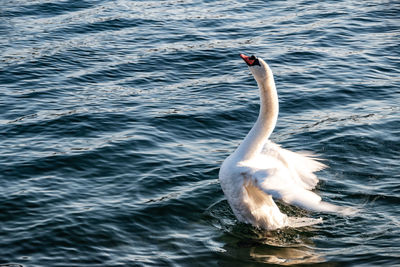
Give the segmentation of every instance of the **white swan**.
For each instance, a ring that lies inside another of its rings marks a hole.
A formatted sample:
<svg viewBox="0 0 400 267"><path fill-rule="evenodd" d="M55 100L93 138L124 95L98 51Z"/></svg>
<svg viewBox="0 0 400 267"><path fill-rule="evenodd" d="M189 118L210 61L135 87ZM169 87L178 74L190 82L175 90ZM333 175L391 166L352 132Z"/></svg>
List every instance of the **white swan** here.
<svg viewBox="0 0 400 267"><path fill-rule="evenodd" d="M258 119L244 140L232 155L226 158L220 169L219 178L221 187L235 215L239 221L261 228L271 230L287 226L301 226L308 223L299 218L289 218L279 210L273 199L279 199L286 203L296 205L309 210L334 212L340 210L337 206L321 201L321 197L311 191L318 183L318 179L313 172L318 171L326 167L310 154L291 152L268 140L276 124L278 113L278 98L272 71L264 60L253 56L249 57L241 54L242 59L247 63L259 87L261 103ZM322 221L314 219L314 223Z"/></svg>

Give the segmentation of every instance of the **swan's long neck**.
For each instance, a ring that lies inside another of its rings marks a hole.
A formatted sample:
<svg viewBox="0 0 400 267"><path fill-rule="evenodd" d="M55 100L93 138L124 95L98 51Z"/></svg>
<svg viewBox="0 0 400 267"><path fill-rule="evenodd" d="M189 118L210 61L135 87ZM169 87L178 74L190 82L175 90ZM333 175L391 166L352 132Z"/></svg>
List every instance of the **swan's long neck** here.
<svg viewBox="0 0 400 267"><path fill-rule="evenodd" d="M241 144L236 151L237 155L243 160L247 160L260 153L265 143L268 139L272 132L276 124L279 109L278 98L273 76L271 71L269 69L267 77L261 81L257 81L258 86L260 90L260 110L258 118L256 122L244 140Z"/></svg>

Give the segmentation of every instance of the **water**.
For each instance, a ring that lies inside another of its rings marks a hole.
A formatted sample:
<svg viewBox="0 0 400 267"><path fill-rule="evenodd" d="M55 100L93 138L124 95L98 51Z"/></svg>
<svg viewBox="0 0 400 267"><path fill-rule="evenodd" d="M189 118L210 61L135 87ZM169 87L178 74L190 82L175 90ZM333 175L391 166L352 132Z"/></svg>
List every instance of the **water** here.
<svg viewBox="0 0 400 267"><path fill-rule="evenodd" d="M400 4L395 1L239 1L137 1L119 0L79 1L43 0L31 1L0 1L0 115L0 180L0 266L255 266L267 264L327 264L331 266L400 265L400 170L399 166L400 146ZM357 216L349 217L307 212L298 208L279 205L289 215L324 219L323 223L308 227L265 232L237 222L224 197L218 182L219 166L243 139L257 117L259 104L256 84L238 53L254 54L264 58L274 71L280 100L280 116L272 139L288 149L313 151L325 159L330 168L319 173L320 183L317 190L324 200L339 205L363 208Z"/></svg>

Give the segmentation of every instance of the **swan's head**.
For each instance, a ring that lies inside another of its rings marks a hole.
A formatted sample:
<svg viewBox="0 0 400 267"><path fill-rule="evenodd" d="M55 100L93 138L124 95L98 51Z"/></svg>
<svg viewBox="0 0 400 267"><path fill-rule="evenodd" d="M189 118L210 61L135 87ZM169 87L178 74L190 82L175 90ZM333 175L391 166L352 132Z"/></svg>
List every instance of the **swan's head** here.
<svg viewBox="0 0 400 267"><path fill-rule="evenodd" d="M268 79L272 77L272 72L269 67L268 65L263 59L255 57L254 55L250 56L250 57L240 53L240 57L245 61L253 75L257 82L260 83L267 81Z"/></svg>

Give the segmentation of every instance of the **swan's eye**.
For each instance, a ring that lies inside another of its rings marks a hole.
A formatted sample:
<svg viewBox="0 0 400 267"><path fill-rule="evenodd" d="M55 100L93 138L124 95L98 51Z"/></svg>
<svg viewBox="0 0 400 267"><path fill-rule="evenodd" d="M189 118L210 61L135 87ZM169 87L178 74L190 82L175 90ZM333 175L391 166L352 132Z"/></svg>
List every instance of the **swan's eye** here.
<svg viewBox="0 0 400 267"><path fill-rule="evenodd" d="M258 59L253 55L249 58L251 61L251 62L250 66L254 66L256 65L261 66Z"/></svg>

